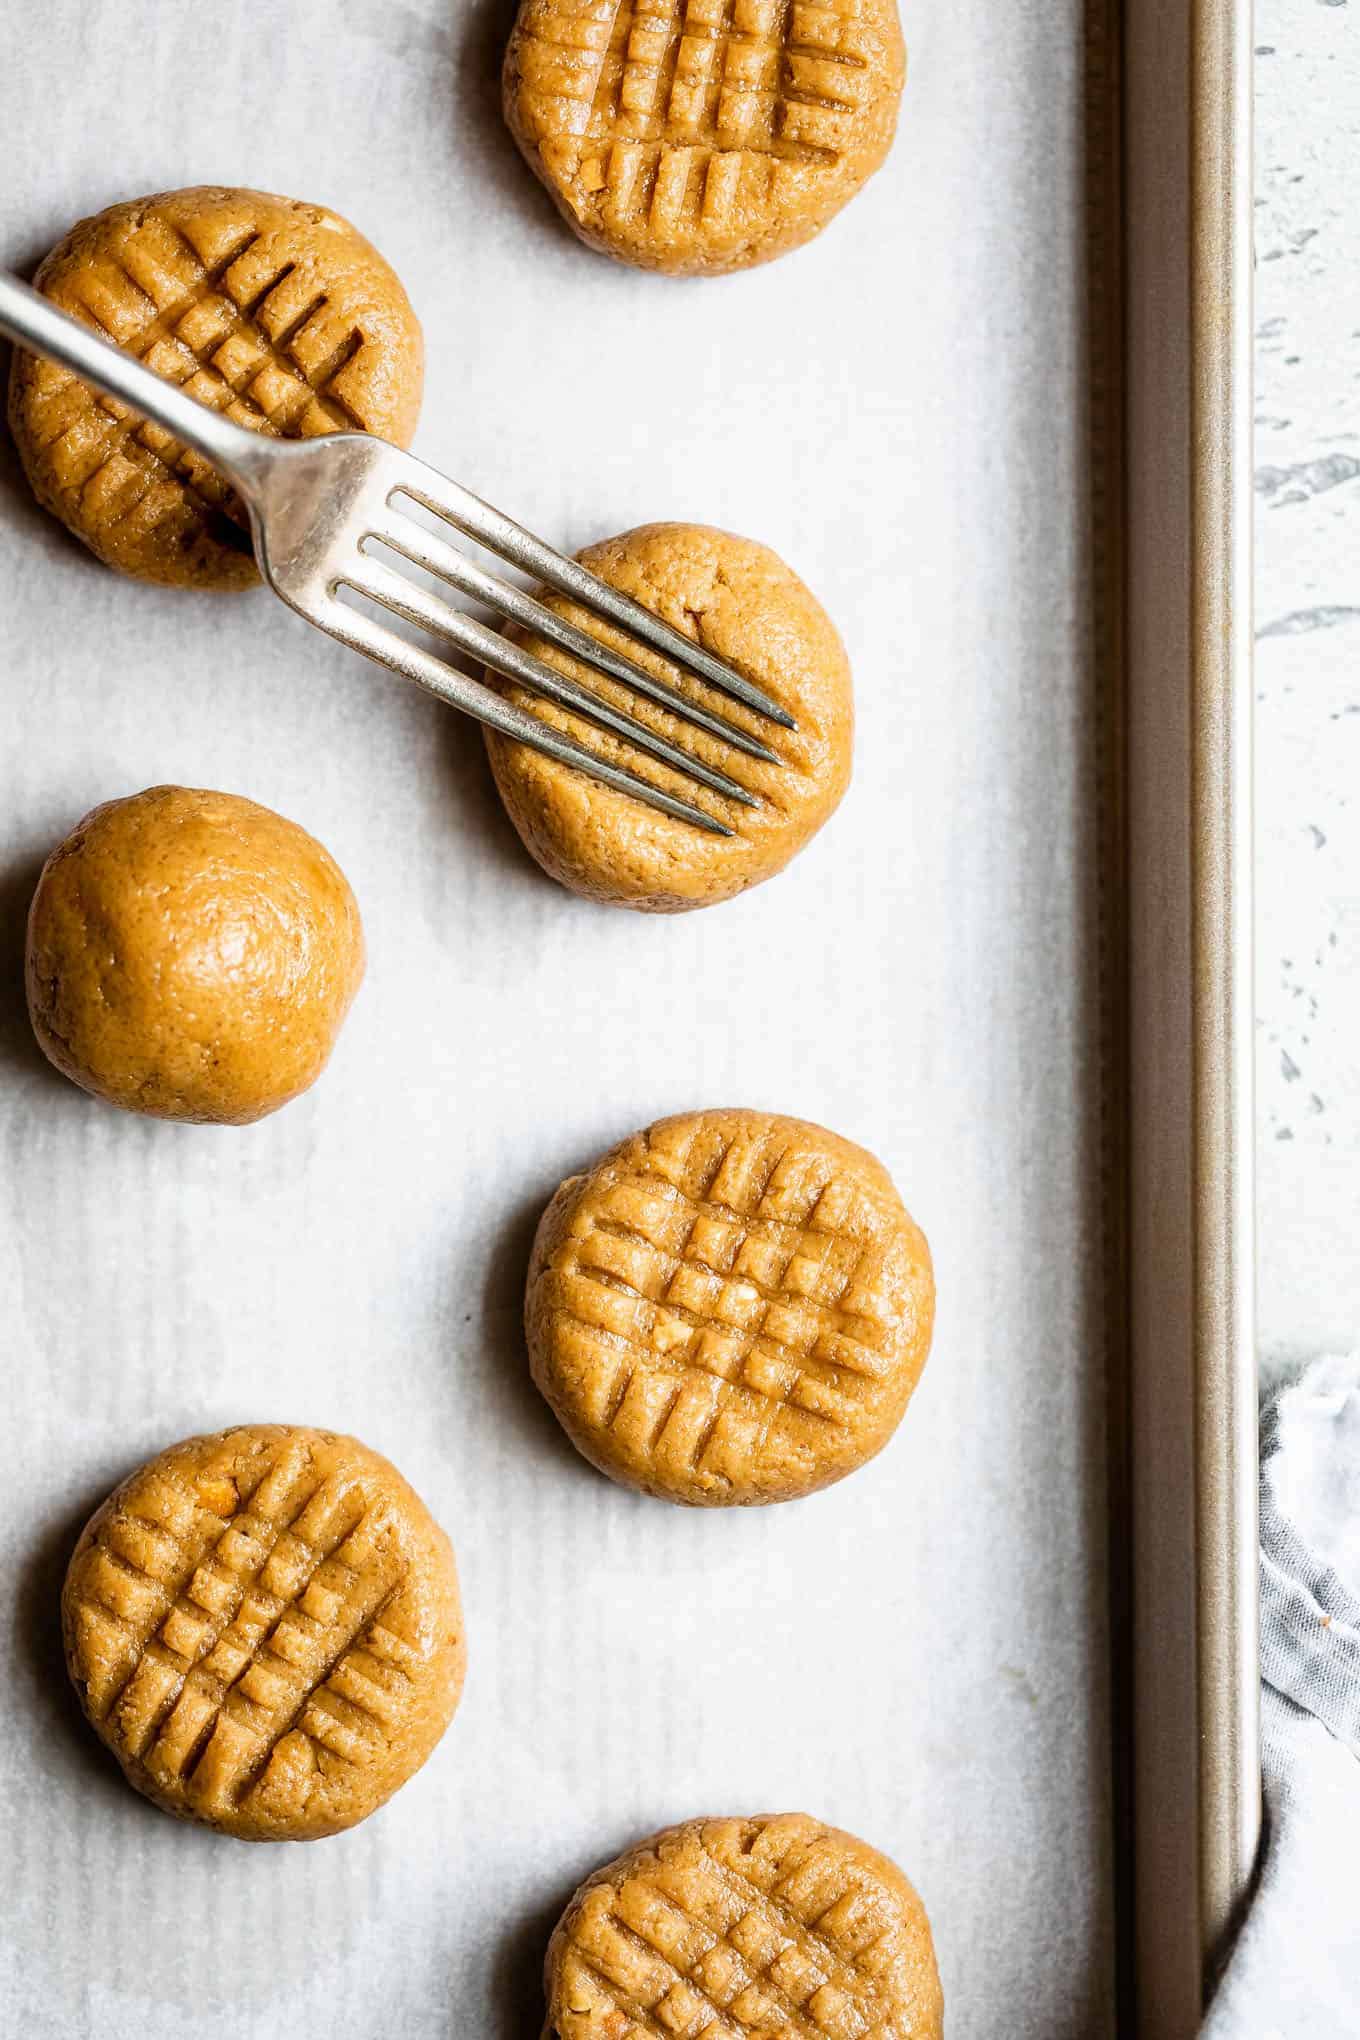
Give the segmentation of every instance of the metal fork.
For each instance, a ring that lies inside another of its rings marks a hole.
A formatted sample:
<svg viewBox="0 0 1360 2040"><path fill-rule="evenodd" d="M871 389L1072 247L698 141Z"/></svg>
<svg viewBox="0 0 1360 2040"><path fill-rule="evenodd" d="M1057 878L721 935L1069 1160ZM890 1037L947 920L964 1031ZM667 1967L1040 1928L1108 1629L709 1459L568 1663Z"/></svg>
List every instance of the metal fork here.
<svg viewBox="0 0 1360 2040"><path fill-rule="evenodd" d="M466 537L773 723L791 731L796 723L775 701L683 634L425 463L369 434L342 433L291 440L262 435L223 417L65 313L17 278L0 271L0 331L129 406L199 453L233 485L248 513L255 556L266 584L308 621L485 724L669 815L721 836L734 833L721 819L607 760L502 698L495 689L446 663L339 595L344 589L452 644L490 669L587 718L702 786L747 806L757 804L746 788L544 663L494 629L406 577L403 563L419 568L739 751L773 764L780 760L767 744L607 646L434 534L409 511L421 505Z"/></svg>

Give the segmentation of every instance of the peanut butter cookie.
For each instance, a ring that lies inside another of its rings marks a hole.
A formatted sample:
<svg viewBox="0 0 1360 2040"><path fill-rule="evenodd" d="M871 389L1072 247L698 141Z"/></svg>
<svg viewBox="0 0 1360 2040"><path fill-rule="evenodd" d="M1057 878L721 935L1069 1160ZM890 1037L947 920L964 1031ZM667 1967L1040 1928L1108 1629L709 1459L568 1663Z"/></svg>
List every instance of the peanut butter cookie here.
<svg viewBox="0 0 1360 2040"><path fill-rule="evenodd" d="M253 190L198 187L117 204L75 226L43 261L33 281L48 297L200 400L251 429L287 438L360 429L406 445L416 427L423 376L422 334L405 292L390 266L348 222L324 208ZM139 579L203 589L238 590L258 580L244 510L213 468L157 427L76 379L67 369L20 351L15 354L10 387L9 420L35 496L105 563Z"/></svg>
<svg viewBox="0 0 1360 2040"><path fill-rule="evenodd" d="M753 266L809 241L881 165L894 135L906 61L894 0L558 0L522 0L504 63L504 100L507 122L527 159L577 233L591 245L634 265L678 274L713 274Z"/></svg>
<svg viewBox="0 0 1360 2040"><path fill-rule="evenodd" d="M85 1527L70 1563L61 1600L67 1666L88 1717L137 1789L167 1811L246 1840L307 1840L346 1830L376 1810L425 1763L453 1716L464 1679L465 1648L452 1547L417 1495L387 1461L352 1438L301 1427L257 1424L189 1439L165 1451L122 1482Z"/></svg>
<svg viewBox="0 0 1360 2040"><path fill-rule="evenodd" d="M884 1447L905 1411L927 1357L933 1323L934 1285L928 1248L880 1162L847 1140L797 1119L740 1110L713 1110L669 1117L619 1143L587 1172L564 1181L540 1220L527 1281L526 1331L533 1378L580 1452L613 1479L669 1501L714 1505L770 1503L803 1496L848 1475Z"/></svg>
<svg viewBox="0 0 1360 2040"><path fill-rule="evenodd" d="M242 1124L264 1117L307 1089L321 1074L363 975L365 954L358 908L347 881L327 851L297 824L236 795L163 785L95 808L48 857L29 913L26 960L28 1007L35 1034L49 1061L84 1089L118 1107L162 1118Z"/></svg>
<svg viewBox="0 0 1360 2040"><path fill-rule="evenodd" d="M826 613L801 580L768 547L709 527L666 522L641 527L579 553L583 564L735 668L792 714L798 726L792 733L728 699L561 597L545 593L545 602L602 641L762 740L780 759L775 765L747 756L540 640L523 638L535 655L727 774L756 797L753 807L701 788L581 717L513 684L503 685L509 698L592 749L719 817L734 833L721 837L662 814L512 740L487 731L488 754L504 805L527 848L549 876L588 898L651 912L680 912L728 899L782 870L834 812L850 780L853 733L852 678L842 642Z"/></svg>
<svg viewBox="0 0 1360 2040"><path fill-rule="evenodd" d="M941 2040L943 2001L928 1918L918 1895L897 1866L865 1842L802 1814L696 1820L661 1831L597 1872L577 1891L552 1936L545 1963L546 2040L674 2040L681 2034L704 2040L794 2040Z"/></svg>

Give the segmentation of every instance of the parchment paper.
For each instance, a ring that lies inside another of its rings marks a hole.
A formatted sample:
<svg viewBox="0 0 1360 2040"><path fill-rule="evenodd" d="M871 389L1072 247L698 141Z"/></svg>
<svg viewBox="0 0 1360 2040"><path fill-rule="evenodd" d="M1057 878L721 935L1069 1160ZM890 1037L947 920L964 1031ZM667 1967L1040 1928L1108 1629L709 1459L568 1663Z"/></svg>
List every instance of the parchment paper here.
<svg viewBox="0 0 1360 2040"><path fill-rule="evenodd" d="M0 2029L35 2040L536 2034L539 1962L552 1920L583 1873L660 1823L697 1813L806 1808L860 1832L902 1861L933 1912L954 2040L1085 2040L1108 2025L1109 1885L1094 985L1094 692L1082 639L1077 0L909 0L912 72L891 164L814 247L752 275L682 284L617 268L568 237L499 123L497 74L510 0L182 5L16 0L0 70L0 260L26 270L75 218L120 198L197 181L245 182L332 204L373 236L410 287L430 351L419 451L567 548L654 517L707 520L771 542L825 599L858 676L858 776L839 817L784 877L719 910L660 920L578 903L538 874L499 813L474 728L256 596L214 599L132 586L99 567L30 501L8 442L0 456L3 978L0 1295L7 1421L0 1515L10 1642L0 1674L6 1891L0 1906ZM464 1707L432 1763L381 1815L345 1837L303 1847L248 1847L167 1820L126 1787L66 1694L53 1615L64 1560L83 1517L130 1466L185 1433L258 1418L346 1427L396 1459L456 1539L472 1656ZM685 1513L609 1486L571 1452L528 1381L518 1322L533 1221L560 1177L656 1114L707 1102L782 1108L829 1124L880 1152L934 1245L941 1302L935 1351L902 1432L874 1466L816 1500L761 1512ZM347 869L366 915L371 970L328 1075L308 1098L246 1132L144 1123L91 1102L36 1058L18 989L23 915L40 858L93 802L166 780L246 792L312 828Z"/></svg>

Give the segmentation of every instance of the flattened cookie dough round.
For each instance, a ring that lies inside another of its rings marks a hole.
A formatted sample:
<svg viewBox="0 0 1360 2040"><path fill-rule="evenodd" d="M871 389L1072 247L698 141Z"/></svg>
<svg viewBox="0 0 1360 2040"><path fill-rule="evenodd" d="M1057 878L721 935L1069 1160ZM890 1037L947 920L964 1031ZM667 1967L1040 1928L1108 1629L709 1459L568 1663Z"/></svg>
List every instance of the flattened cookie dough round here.
<svg viewBox="0 0 1360 2040"><path fill-rule="evenodd" d="M466 1653L456 1571L451 1544L414 1491L387 1460L352 1438L302 1426L252 1425L189 1439L166 1450L122 1482L85 1527L70 1563L61 1600L67 1666L88 1718L136 1788L167 1811L246 1840L307 1840L350 1828L380 1807L428 1758L457 1710Z"/></svg>
<svg viewBox="0 0 1360 2040"><path fill-rule="evenodd" d="M651 912L679 912L727 900L780 871L832 815L850 781L853 739L853 697L849 664L839 636L819 601L773 551L756 542L708 527L659 522L593 545L577 555L583 564L756 683L797 721L792 733L730 700L555 594L541 598L559 613L769 746L780 760L773 764L748 756L538 639L520 637L535 655L735 780L756 797L752 807L707 790L571 712L515 685L501 684L509 699L604 756L719 817L734 833L721 837L661 813L515 741L487 731L487 749L503 803L526 847L545 871L569 889L592 899Z"/></svg>
<svg viewBox="0 0 1360 2040"><path fill-rule="evenodd" d="M414 432L423 385L423 345L420 327L401 283L386 261L347 221L325 208L254 190L203 186L121 203L77 224L43 261L33 281L46 296L200 399L248 428L286 438L361 429L405 445ZM10 383L9 420L35 496L105 563L140 580L212 590L243 589L258 580L245 513L228 486L202 458L47 360L16 350Z"/></svg>
<svg viewBox="0 0 1360 2040"><path fill-rule="evenodd" d="M798 1813L775 1816L695 1819L662 1831L596 1872L576 1893L551 1937L545 1963L546 2040L614 2040L615 2035L703 2034L703 2040L750 2040L750 2035L874 2036L874 2040L941 2040L943 2001L928 1918L917 1893L893 1861L851 1835Z"/></svg>
<svg viewBox="0 0 1360 2040"><path fill-rule="evenodd" d="M669 1117L621 1142L584 1174L564 1181L540 1220L527 1281L526 1328L532 1376L580 1452L611 1478L666 1500L701 1505L761 1504L793 1499L828 1485L863 1465L885 1445L905 1411L927 1357L935 1309L929 1249L881 1164L862 1148L806 1121L743 1110L712 1110Z"/></svg>
<svg viewBox="0 0 1360 2040"><path fill-rule="evenodd" d="M93 809L46 860L29 911L26 957L28 1009L38 1042L51 1062L83 1089L121 1108L167 1119L242 1124L262 1118L306 1090L322 1072L364 973L365 951L358 907L344 874L323 846L298 825L238 795L163 785Z"/></svg>
<svg viewBox="0 0 1360 2040"><path fill-rule="evenodd" d="M753 266L809 241L881 165L893 140L906 58L894 0L629 0L602 7L589 0L522 0L503 69L506 119L523 153L577 233L589 244L629 263L674 274L715 274Z"/></svg>

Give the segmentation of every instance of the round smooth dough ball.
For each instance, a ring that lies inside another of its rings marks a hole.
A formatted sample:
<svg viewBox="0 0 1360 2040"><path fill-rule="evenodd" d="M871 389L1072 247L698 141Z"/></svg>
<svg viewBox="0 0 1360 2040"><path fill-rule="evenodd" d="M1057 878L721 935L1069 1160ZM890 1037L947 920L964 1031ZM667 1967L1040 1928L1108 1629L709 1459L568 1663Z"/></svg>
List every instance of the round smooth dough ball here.
<svg viewBox="0 0 1360 2040"><path fill-rule="evenodd" d="M739 2040L749 2034L809 2032L834 2040L867 2033L883 2040L941 2040L943 2000L928 1916L916 1891L894 1863L867 1843L801 1813L774 1816L694 1819L660 1832L594 1873L575 1893L551 1938L545 1961L546 2040L612 2040L621 2033L669 2036L702 2032L708 2040Z"/></svg>
<svg viewBox="0 0 1360 2040"><path fill-rule="evenodd" d="M248 429L288 438L362 429L405 446L415 431L423 384L422 332L401 282L386 261L348 221L323 207L251 189L202 186L122 202L76 224L44 260L33 281L44 295L207 404ZM16 349L10 383L9 422L37 499L109 566L140 580L221 592L249 587L258 581L246 512L219 473L156 426L118 408L58 364Z"/></svg>
<svg viewBox="0 0 1360 2040"><path fill-rule="evenodd" d="M26 964L28 1006L35 1034L48 1060L83 1089L121 1108L171 1120L244 1124L260 1119L304 1092L322 1072L364 973L365 953L359 910L347 880L328 852L300 826L249 800L218 792L163 785L95 808L51 854L41 874L29 913Z"/></svg>
<svg viewBox="0 0 1360 2040"><path fill-rule="evenodd" d="M487 749L504 807L539 866L570 890L595 900L652 912L680 912L729 899L781 871L835 811L850 781L854 723L851 671L840 637L818 600L772 550L754 541L701 525L658 522L596 544L577 555L583 565L729 664L795 717L796 731L788 731L687 674L564 598L543 593L546 604L689 697L767 744L779 757L774 765L748 756L536 637L520 637L533 654L739 783L756 798L752 807L710 791L574 713L514 683L499 683L509 700L587 747L723 820L733 833L722 837L668 816L498 732L486 732Z"/></svg>
<svg viewBox="0 0 1360 2040"><path fill-rule="evenodd" d="M455 1560L449 1540L391 1463L353 1438L301 1426L251 1425L187 1439L136 1470L99 1508L79 1538L64 1584L61 1609L66 1661L85 1713L134 1786L166 1811L245 1840L306 1840L340 1832L372 1814L425 1763L456 1711L464 1678L465 1646Z"/></svg>
<svg viewBox="0 0 1360 2040"><path fill-rule="evenodd" d="M906 61L895 0L697 0L653 10L582 6L582 0L521 0L503 68L505 118L527 160L577 234L590 245L629 264L673 274L722 274L767 261L810 240L856 193L885 159L895 131Z"/></svg>
<svg viewBox="0 0 1360 2040"><path fill-rule="evenodd" d="M929 1249L882 1165L862 1148L806 1121L743 1110L710 1110L667 1118L617 1144L588 1171L563 1182L540 1220L528 1275L525 1322L532 1376L580 1453L616 1481L672 1502L716 1506L773 1503L803 1496L850 1474L883 1448L900 1422L927 1359L936 1298Z"/></svg>

